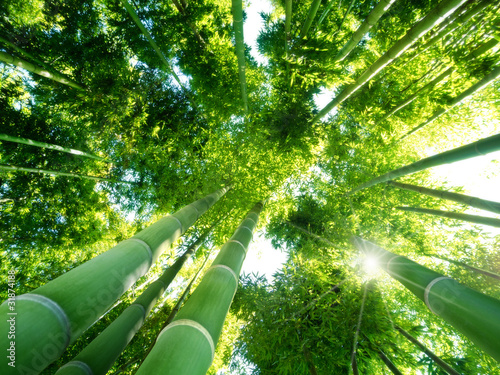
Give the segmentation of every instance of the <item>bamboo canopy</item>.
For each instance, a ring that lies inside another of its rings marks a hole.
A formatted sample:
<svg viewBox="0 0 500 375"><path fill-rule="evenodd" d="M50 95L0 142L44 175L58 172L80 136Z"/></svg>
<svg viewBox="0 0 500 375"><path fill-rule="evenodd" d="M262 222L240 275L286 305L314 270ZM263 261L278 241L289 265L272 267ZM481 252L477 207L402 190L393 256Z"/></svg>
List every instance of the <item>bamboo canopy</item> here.
<svg viewBox="0 0 500 375"><path fill-rule="evenodd" d="M111 249L29 293L17 296L15 300L16 320L16 367L34 373L38 373L59 357L67 346L72 343L89 327L104 314L115 301L138 279L145 274L163 252L175 241L205 212L221 198L230 188L223 188L188 205L171 215L166 216L129 239L121 242ZM0 307L0 315L7 316L9 309L8 303L3 303ZM9 348L6 334L0 337L0 346ZM8 320L1 320L0 330L8 331ZM130 310L129 314L137 314L139 309Z"/></svg>
<svg viewBox="0 0 500 375"><path fill-rule="evenodd" d="M174 319L159 335L155 345L137 372L137 375L152 375L156 374L169 375L205 375L211 364L214 356L215 347L221 333L222 327L238 285L239 274L261 210L264 204L260 201L252 209L238 227L231 238L225 244L198 286Z"/></svg>
<svg viewBox="0 0 500 375"><path fill-rule="evenodd" d="M486 154L500 150L500 133L463 146L426 158L386 173L358 186L347 194L351 194L360 190L410 174L429 168L440 165L451 163Z"/></svg>
<svg viewBox="0 0 500 375"><path fill-rule="evenodd" d="M404 257L385 250L374 244L359 237L353 237L354 244L362 252L376 257L381 268L385 270L392 277L397 280L416 296L424 302L430 311L442 318L470 339L473 343L495 359L500 362L500 319L500 300L490 297L465 286L450 278L442 275Z"/></svg>

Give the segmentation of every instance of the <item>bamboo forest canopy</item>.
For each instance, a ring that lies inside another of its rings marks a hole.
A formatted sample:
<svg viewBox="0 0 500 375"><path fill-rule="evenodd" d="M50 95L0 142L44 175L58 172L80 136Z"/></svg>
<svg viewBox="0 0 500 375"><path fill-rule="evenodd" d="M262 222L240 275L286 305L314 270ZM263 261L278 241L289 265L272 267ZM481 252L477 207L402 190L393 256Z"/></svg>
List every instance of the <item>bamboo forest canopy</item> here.
<svg viewBox="0 0 500 375"><path fill-rule="evenodd" d="M183 320L196 320L196 311L221 311L220 328L212 321L198 330L215 343L210 374L500 374L498 339L483 339L500 332L499 247L500 206L498 197L480 197L435 175L431 168L500 151L500 4L492 0L307 0L271 0L253 51L248 38L248 12L260 2L235 0L17 0L0 2L0 273L2 302L15 295L35 296L68 279L65 294L83 297L95 282L82 269L108 274L128 260L115 258L107 270L98 264L102 256L145 244L154 261L148 272L130 271L127 287L97 309L85 326L72 326L67 345L32 372L15 372L2 357L2 373L54 374L71 359L103 374L162 373L161 348L173 349L168 340L181 332ZM272 277L246 273L233 285L242 266L227 254L245 252L255 225L288 259ZM139 305L145 315L112 359L101 359L100 340L124 330L113 325ZM499 174L498 161L492 160L485 171L480 165L463 171L472 182ZM222 302L212 309L206 306L210 289L219 291ZM449 303L470 319L466 323L440 307ZM226 291L212 285L228 276ZM164 328L170 313L173 328Z"/></svg>

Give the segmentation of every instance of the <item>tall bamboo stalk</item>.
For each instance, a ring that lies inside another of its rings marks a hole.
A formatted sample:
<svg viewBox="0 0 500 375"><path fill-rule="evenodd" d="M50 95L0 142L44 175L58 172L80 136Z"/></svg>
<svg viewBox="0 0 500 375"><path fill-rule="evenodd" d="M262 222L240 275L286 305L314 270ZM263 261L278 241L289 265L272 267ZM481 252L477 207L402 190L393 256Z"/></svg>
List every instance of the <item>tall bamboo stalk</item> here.
<svg viewBox="0 0 500 375"><path fill-rule="evenodd" d="M0 134L0 140L8 141L11 142L24 144L37 147L51 149L72 154L91 158L102 161L109 162L105 159L101 157L94 155L78 150L66 147L48 143L33 140L19 137L12 136L5 134Z"/></svg>
<svg viewBox="0 0 500 375"><path fill-rule="evenodd" d="M440 259L458 266L469 269L477 273L482 274L486 276L500 280L500 274L492 272L472 266L460 261L454 260L444 257L437 255L430 255L431 257Z"/></svg>
<svg viewBox="0 0 500 375"><path fill-rule="evenodd" d="M398 209L403 211L419 213L429 214L437 216L465 221L477 224L481 224L500 228L500 219L486 217L453 212L438 210L416 207L395 207Z"/></svg>
<svg viewBox="0 0 500 375"><path fill-rule="evenodd" d="M232 0L233 25L234 29L235 37L235 52L237 57L240 86L242 100L245 113L246 115L248 112L248 100L247 93L246 76L245 71L246 71L245 48L244 42L243 23L243 15L242 0Z"/></svg>
<svg viewBox="0 0 500 375"><path fill-rule="evenodd" d="M5 52L0 51L0 61L6 63L25 69L33 73L37 74L55 81L66 85L81 91L85 91L84 87L70 79L63 74L58 72L50 72L34 64L20 58L10 55Z"/></svg>
<svg viewBox="0 0 500 375"><path fill-rule="evenodd" d="M359 237L353 237L353 242L359 250L377 258L380 265L391 276L402 284L417 297L422 300L431 311L442 318L466 336L476 345L498 361L500 361L500 319L500 300L488 296L460 284L456 281L420 265L403 256L397 255L387 251L374 244Z"/></svg>
<svg viewBox="0 0 500 375"><path fill-rule="evenodd" d="M416 192L430 196L434 197L448 200L463 204L480 209L500 214L500 203L466 195L452 192L438 190L414 185L410 184L401 183L394 181L388 181L387 184L391 185L398 188Z"/></svg>
<svg viewBox="0 0 500 375"><path fill-rule="evenodd" d="M299 40L303 40L306 37L309 30L310 29L320 5L321 5L321 0L313 0L309 9L309 11L305 22L304 23L299 36Z"/></svg>
<svg viewBox="0 0 500 375"><path fill-rule="evenodd" d="M164 293L184 264L187 259L204 243L211 232L222 220L222 218L216 222L194 241L182 255L176 260L172 266L168 267L160 277L156 280L114 321L72 360L59 369L56 374L59 375L77 375L82 374L81 367L86 367L91 370L92 375L105 375L122 352L144 323L147 316L158 300Z"/></svg>
<svg viewBox="0 0 500 375"><path fill-rule="evenodd" d="M24 369L28 373L38 373L59 357L67 346L72 343L108 309L137 279L145 274L163 252L187 230L195 221L224 195L229 188L223 188L186 206L172 215L167 216L111 249L27 294L15 297L16 345L16 369ZM8 300L0 306L0 316L5 316L13 310ZM0 332L8 332L8 321L4 318L0 323ZM7 335L0 335L0 347L8 347ZM141 308L135 308L130 314L136 313Z"/></svg>
<svg viewBox="0 0 500 375"><path fill-rule="evenodd" d="M388 358L382 350L379 350L378 352L379 356L389 369L394 375L403 375L390 359Z"/></svg>
<svg viewBox="0 0 500 375"><path fill-rule="evenodd" d="M426 158L386 173L356 187L347 194L351 194L360 190L410 174L432 167L455 162L482 155L485 155L492 152L500 150L500 133L463 146Z"/></svg>
<svg viewBox="0 0 500 375"><path fill-rule="evenodd" d="M0 164L0 170L10 171L15 172L24 172L33 173L46 174L55 176L59 176L74 177L93 180L98 181L103 181L113 183L123 183L130 184L133 182L125 181L118 181L105 178L98 177L92 176L82 175L75 173L67 172L63 172L48 170L33 168L28 168L11 165L4 165Z"/></svg>
<svg viewBox="0 0 500 375"><path fill-rule="evenodd" d="M500 75L500 65L482 79L474 84L470 87L454 98L444 107L437 109L432 116L420 124L409 131L397 140L396 143L404 139L410 135L414 133L435 120L439 117L447 112L467 98L469 97L493 83Z"/></svg>
<svg viewBox="0 0 500 375"><path fill-rule="evenodd" d="M4 38L0 37L0 42L4 44L16 52L20 54L25 56L27 59L44 68L48 71L51 71L52 69L49 65L33 56L28 52L12 43Z"/></svg>
<svg viewBox="0 0 500 375"><path fill-rule="evenodd" d="M200 44L200 45L203 49L206 45L206 44L203 38L200 34L197 28L193 23L188 20L187 19L187 15L186 10L184 6L176 0L172 0L173 3L176 8L180 14L181 14L186 18L186 22L193 32L193 33Z"/></svg>
<svg viewBox="0 0 500 375"><path fill-rule="evenodd" d="M419 348L423 352L429 357L441 368L450 375L460 375L460 373L453 369L449 364L444 361L434 353L427 348L424 344L419 341L406 331L398 326L393 327L399 332L407 339Z"/></svg>
<svg viewBox="0 0 500 375"><path fill-rule="evenodd" d="M236 230L232 237L222 248L212 265L205 274L201 282L174 319L160 334L153 349L137 372L137 375L153 375L157 374L168 375L205 375L212 362L216 346L227 314L238 285L238 279L242 264L263 204L259 202L252 209Z"/></svg>
<svg viewBox="0 0 500 375"><path fill-rule="evenodd" d="M286 70L286 76L287 88L290 89L290 70L289 53L291 38L291 29L292 7L292 0L285 0L285 48Z"/></svg>
<svg viewBox="0 0 500 375"><path fill-rule="evenodd" d="M368 16L355 32L350 39L341 49L334 58L334 61L341 61L345 59L348 55L356 46L367 32L375 25L380 18L390 7L396 0L380 0L378 4L374 7Z"/></svg>
<svg viewBox="0 0 500 375"><path fill-rule="evenodd" d="M312 120L312 125L324 117L331 111L348 98L365 84L386 66L402 54L417 40L431 29L442 21L442 17L456 9L467 0L445 0L441 2L420 21L411 28L404 37L398 41L382 56L355 80L353 84L349 85L321 110L318 113Z"/></svg>

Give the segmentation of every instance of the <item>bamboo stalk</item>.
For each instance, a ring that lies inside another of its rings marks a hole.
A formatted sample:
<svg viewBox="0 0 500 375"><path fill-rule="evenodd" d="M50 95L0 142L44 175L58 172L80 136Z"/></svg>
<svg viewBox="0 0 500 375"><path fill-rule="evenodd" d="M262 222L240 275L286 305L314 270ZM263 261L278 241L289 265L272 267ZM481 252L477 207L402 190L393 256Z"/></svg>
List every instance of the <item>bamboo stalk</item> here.
<svg viewBox="0 0 500 375"><path fill-rule="evenodd" d="M289 51L291 39L291 29L292 7L292 0L285 0L285 48L286 70L286 76L287 88L290 89L290 72Z"/></svg>
<svg viewBox="0 0 500 375"><path fill-rule="evenodd" d="M390 359L388 358L382 350L379 350L378 352L379 356L389 369L394 375L403 375Z"/></svg>
<svg viewBox="0 0 500 375"><path fill-rule="evenodd" d="M244 43L243 22L243 15L242 0L232 0L233 24L235 36L235 51L238 63L238 69L240 85L241 95L245 114L248 114L248 105L247 88L245 70L246 72L245 47Z"/></svg>
<svg viewBox="0 0 500 375"><path fill-rule="evenodd" d="M423 352L429 357L442 369L450 375L460 375L460 373L453 369L449 364L444 361L434 353L431 351L423 344L411 335L406 331L400 327L396 325L394 328L399 332L407 339L419 348Z"/></svg>
<svg viewBox="0 0 500 375"><path fill-rule="evenodd" d="M48 78L52 80L66 85L81 91L85 91L84 87L70 79L63 74L58 72L50 72L34 64L20 58L15 57L8 54L4 52L0 51L0 61L6 63L19 67L31 72L42 76Z"/></svg>
<svg viewBox="0 0 500 375"><path fill-rule="evenodd" d="M2 140L11 142L24 144L37 147L51 149L72 154L91 158L102 161L111 162L101 157L94 155L78 150L66 147L48 143L36 141L30 139L12 136L5 134L0 134L0 140Z"/></svg>
<svg viewBox="0 0 500 375"><path fill-rule="evenodd" d="M23 55L28 59L30 60L49 71L53 70L52 69L49 65L42 61L36 58L28 52L23 49L22 49L9 41L1 37L0 38L0 42L4 44L18 53L22 54Z"/></svg>
<svg viewBox="0 0 500 375"><path fill-rule="evenodd" d="M398 209L403 211L419 213L429 214L437 216L465 221L473 223L478 224L486 225L500 228L500 219L485 217L476 215L472 215L460 213L444 211L424 208L416 207L395 207Z"/></svg>
<svg viewBox="0 0 500 375"><path fill-rule="evenodd" d="M500 203L466 195L452 192L438 190L409 184L401 183L394 181L388 181L387 184L403 189L416 192L430 196L444 199L467 205L473 207L484 210L487 210L491 212L500 214Z"/></svg>
<svg viewBox="0 0 500 375"><path fill-rule="evenodd" d="M155 345L137 372L137 375L153 375L157 374L168 375L205 375L213 359L216 344L220 336L224 321L237 288L240 270L263 204L259 201L242 222L228 242L223 246L215 260L205 274L201 282L174 319L159 335Z"/></svg>
<svg viewBox="0 0 500 375"><path fill-rule="evenodd" d="M302 40L306 37L309 30L310 29L320 5L321 5L321 0L313 0L309 9L309 11L305 22L304 23L300 33L299 38L300 42Z"/></svg>
<svg viewBox="0 0 500 375"><path fill-rule="evenodd" d="M59 357L67 346L72 343L108 309L137 279L145 274L163 252L185 232L197 219L221 198L229 188L223 188L186 206L172 215L167 216L109 250L31 292L15 298L16 325L16 366L30 373L38 373ZM7 301L0 306L0 316L8 316L10 306ZM1 335L0 340L0 347L8 347L7 335ZM6 318L0 322L0 330L8 332L8 324ZM130 315L142 313L140 307L129 311Z"/></svg>
<svg viewBox="0 0 500 375"><path fill-rule="evenodd" d="M321 110L318 113L312 120L312 124L316 123L349 97L358 90L379 72L402 54L417 40L431 29L442 21L442 17L456 9L463 4L466 0L445 0L441 2L420 21L416 24L382 56L355 80L353 84L349 85Z"/></svg>
<svg viewBox="0 0 500 375"><path fill-rule="evenodd" d="M495 279L500 280L500 274L492 272L472 266L469 265L463 262L458 261L454 260L444 257L436 255L429 255L432 257L437 258L456 265L465 268L469 269L475 272Z"/></svg>
<svg viewBox="0 0 500 375"><path fill-rule="evenodd" d="M429 168L440 165L451 163L486 154L500 150L500 133L463 146L426 158L386 173L356 187L347 194L351 194L360 190L410 174Z"/></svg>
<svg viewBox="0 0 500 375"><path fill-rule="evenodd" d="M424 302L431 312L439 316L469 338L473 343L495 359L500 362L500 319L500 300L488 296L460 284L456 281L420 265L404 257L387 251L374 244L359 237L353 237L353 241L356 247L361 251L377 258L381 268L385 270L392 277L404 285L407 289Z"/></svg>

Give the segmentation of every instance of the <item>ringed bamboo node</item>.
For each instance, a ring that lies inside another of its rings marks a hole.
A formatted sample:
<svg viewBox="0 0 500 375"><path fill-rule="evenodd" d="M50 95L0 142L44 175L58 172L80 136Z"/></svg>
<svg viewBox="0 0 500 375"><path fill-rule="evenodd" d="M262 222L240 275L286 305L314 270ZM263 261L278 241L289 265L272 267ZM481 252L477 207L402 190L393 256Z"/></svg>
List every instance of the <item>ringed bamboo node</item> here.
<svg viewBox="0 0 500 375"><path fill-rule="evenodd" d="M390 265L394 259L399 258L405 258L402 256L398 255L393 257L387 262L386 267L387 271L391 270L390 269Z"/></svg>
<svg viewBox="0 0 500 375"><path fill-rule="evenodd" d="M195 205L192 205L196 211L197 213L197 219L201 216L200 212Z"/></svg>
<svg viewBox="0 0 500 375"><path fill-rule="evenodd" d="M485 154L480 151L479 152L478 146L476 143L475 147L475 151L480 155L487 155Z"/></svg>
<svg viewBox="0 0 500 375"><path fill-rule="evenodd" d="M142 305L138 303L133 303L128 307L132 307L134 306L139 307L143 314L143 319L146 319L147 313L146 315L146 310L143 305Z"/></svg>
<svg viewBox="0 0 500 375"><path fill-rule="evenodd" d="M253 230L246 226L241 225L240 228L244 228L250 231L252 238L253 240Z"/></svg>
<svg viewBox="0 0 500 375"><path fill-rule="evenodd" d="M74 367L75 367L83 371L87 374L90 375L94 375L93 371L92 370L87 363L80 361L73 361L69 362L60 368L59 371L63 369L63 368Z"/></svg>
<svg viewBox="0 0 500 375"><path fill-rule="evenodd" d="M215 354L215 347L213 339L208 330L199 323L193 320L187 319L180 319L171 323L164 329L162 331L158 336L156 341L158 342L161 336L168 330L176 326L186 326L191 327L197 330L204 335L208 342L210 346L212 355L212 361Z"/></svg>
<svg viewBox="0 0 500 375"><path fill-rule="evenodd" d="M56 317L60 324L62 329L65 336L65 342L62 351L69 345L71 338L71 327L69 319L67 315L60 305L51 299L45 296L37 294L25 294L14 298L17 300L15 301L25 300L33 302L41 305L49 310Z"/></svg>
<svg viewBox="0 0 500 375"><path fill-rule="evenodd" d="M234 240L229 240L228 243L230 242L234 242L238 244L242 247L242 248L243 249L245 256L247 251L246 248L240 241L236 240L232 239Z"/></svg>
<svg viewBox="0 0 500 375"><path fill-rule="evenodd" d="M153 253L151 247L144 241L138 238L131 238L125 241L132 241L136 242L140 244L147 250L149 258L149 264L148 269L152 266L153 262Z"/></svg>
<svg viewBox="0 0 500 375"><path fill-rule="evenodd" d="M234 271L229 267L225 265L221 264L216 264L218 265L214 265L209 268L206 273L208 274L208 272L214 269L219 268L224 269L230 272L232 275L235 281L235 286L237 289L238 283L238 277ZM235 291L236 293L236 290Z"/></svg>
<svg viewBox="0 0 500 375"><path fill-rule="evenodd" d="M183 226L181 222L178 218L173 215L169 215L168 217L174 218L178 223L180 227L181 232L184 233Z"/></svg>
<svg viewBox="0 0 500 375"><path fill-rule="evenodd" d="M257 222L250 217L248 215L245 219L251 220L254 224L255 225L257 225Z"/></svg>
<svg viewBox="0 0 500 375"><path fill-rule="evenodd" d="M424 301L427 306L431 312L437 315L436 313L431 307L429 299L430 291L433 286L440 281L447 279L452 280L450 277L442 276L434 279L428 284L424 292Z"/></svg>

